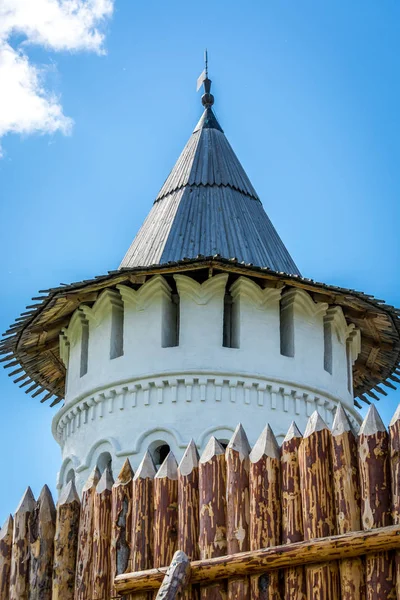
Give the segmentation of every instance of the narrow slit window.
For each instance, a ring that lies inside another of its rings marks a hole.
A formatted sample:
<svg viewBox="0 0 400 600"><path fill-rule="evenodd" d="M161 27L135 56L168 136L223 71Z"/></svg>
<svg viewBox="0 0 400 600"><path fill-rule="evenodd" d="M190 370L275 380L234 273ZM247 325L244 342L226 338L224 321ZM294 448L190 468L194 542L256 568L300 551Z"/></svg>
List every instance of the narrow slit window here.
<svg viewBox="0 0 400 600"><path fill-rule="evenodd" d="M349 393L352 394L353 390L352 381L352 364L351 349L351 345L349 341L347 341L346 344L346 352L347 374L347 385Z"/></svg>
<svg viewBox="0 0 400 600"><path fill-rule="evenodd" d="M81 346L80 369L80 377L84 376L88 370L88 362L89 340L89 324L85 319L82 323L81 342Z"/></svg>
<svg viewBox="0 0 400 600"><path fill-rule="evenodd" d="M293 304L285 305L283 297L280 303L280 349L281 355L289 357L294 357L294 313Z"/></svg>
<svg viewBox="0 0 400 600"><path fill-rule="evenodd" d="M118 358L123 355L123 346L124 338L123 340L124 318L124 312L122 307L113 307L112 310L111 332L110 351L110 359Z"/></svg>
<svg viewBox="0 0 400 600"><path fill-rule="evenodd" d="M333 370L333 344L332 339L333 335L332 328L332 323L328 322L324 319L324 370L331 374L332 374Z"/></svg>
<svg viewBox="0 0 400 600"><path fill-rule="evenodd" d="M163 319L162 348L177 347L179 344L180 318L180 299L178 294L172 294L171 302L164 311Z"/></svg>
<svg viewBox="0 0 400 600"><path fill-rule="evenodd" d="M223 323L223 347L232 348L238 348L237 330L236 321L236 312L234 308L232 296L229 294L225 294L224 300Z"/></svg>

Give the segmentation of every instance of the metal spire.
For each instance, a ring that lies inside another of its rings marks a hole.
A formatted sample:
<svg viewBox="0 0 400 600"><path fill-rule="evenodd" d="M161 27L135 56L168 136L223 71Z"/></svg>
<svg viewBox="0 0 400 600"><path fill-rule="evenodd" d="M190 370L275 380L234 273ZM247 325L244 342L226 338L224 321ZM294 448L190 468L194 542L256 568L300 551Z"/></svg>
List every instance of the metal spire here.
<svg viewBox="0 0 400 600"><path fill-rule="evenodd" d="M214 96L210 93L211 85L211 81L208 77L208 53L207 48L204 53L204 59L205 67L197 81L197 92L203 84L204 88L204 93L202 97L202 103L205 108L210 108L214 103Z"/></svg>

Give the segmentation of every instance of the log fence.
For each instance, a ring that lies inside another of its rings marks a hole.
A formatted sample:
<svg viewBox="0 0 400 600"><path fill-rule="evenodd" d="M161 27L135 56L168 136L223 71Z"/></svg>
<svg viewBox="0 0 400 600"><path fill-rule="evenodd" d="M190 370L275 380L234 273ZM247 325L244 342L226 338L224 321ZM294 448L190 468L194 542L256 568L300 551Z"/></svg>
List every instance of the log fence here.
<svg viewBox="0 0 400 600"><path fill-rule="evenodd" d="M378 600L400 598L400 406L386 431L374 404L370 408L358 433L353 432L344 408L339 404L331 431L317 412L311 415L303 437L293 422L280 448L270 427L266 427L251 450L243 426L238 425L226 450L212 437L200 457L192 440L178 466L171 452L157 472L148 451L134 475L128 459L114 482L109 468L101 475L95 468L79 498L72 480L62 490L56 508L46 485L36 502L28 487L13 518L9 516L0 532L0 600L109 600L114 597L135 600L168 599L199 600Z"/></svg>

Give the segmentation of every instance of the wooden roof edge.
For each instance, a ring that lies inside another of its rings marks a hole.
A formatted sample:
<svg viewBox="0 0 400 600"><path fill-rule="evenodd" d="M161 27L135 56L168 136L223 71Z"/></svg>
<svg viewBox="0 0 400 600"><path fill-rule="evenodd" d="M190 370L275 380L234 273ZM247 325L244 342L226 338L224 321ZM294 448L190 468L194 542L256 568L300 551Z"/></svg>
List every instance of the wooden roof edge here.
<svg viewBox="0 0 400 600"><path fill-rule="evenodd" d="M29 306L30 310L17 320L4 335L8 336L0 342L0 355L7 355L6 361L10 360L21 367L18 372L24 371L32 382L37 382L35 388L40 387L47 395L40 401L44 401L55 395L56 397L51 406L63 400L63 389L58 385L49 385L49 381L45 381L43 375L32 368L32 359L43 352L40 345L36 353L33 347L29 352L29 366L24 359L26 352L21 352L19 345L22 335L27 332L48 307L62 297L76 295L84 290L93 291L116 285L121 281L128 279L132 282L132 277L138 277L137 283L142 283L138 278L148 275L173 273L177 271L193 271L207 268L238 273L255 277L279 280L285 285L300 285L308 291L318 293L322 291L343 297L346 301L355 300L368 312L377 312L385 315L390 319L393 331L398 339L391 353L396 354L380 378L356 389L355 397L360 398L363 402L370 403L365 395L373 389L386 395L384 391L376 387L379 382L390 388L395 388L389 380L396 381L396 373L399 374L400 354L400 310L369 294L354 290L317 282L309 278L274 271L266 267L259 267L232 259L225 259L217 255L205 257L201 256L160 265L126 268L110 271L105 275L94 276L94 278L60 286L39 292L47 295L31 298L39 302L35 307ZM355 405L360 406L356 400ZM37 390L34 395L38 395Z"/></svg>

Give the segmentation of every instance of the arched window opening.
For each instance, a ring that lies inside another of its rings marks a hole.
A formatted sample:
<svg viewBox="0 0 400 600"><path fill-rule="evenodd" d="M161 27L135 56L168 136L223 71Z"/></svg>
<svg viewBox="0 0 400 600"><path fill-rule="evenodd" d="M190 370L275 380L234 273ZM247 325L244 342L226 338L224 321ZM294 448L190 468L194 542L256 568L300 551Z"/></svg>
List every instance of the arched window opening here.
<svg viewBox="0 0 400 600"><path fill-rule="evenodd" d="M111 472L112 470L112 458L110 453L108 452L104 452L99 455L99 456L97 460L97 466L101 475L102 475L105 469L108 468Z"/></svg>
<svg viewBox="0 0 400 600"><path fill-rule="evenodd" d="M170 446L165 442L161 442L154 448L152 452L151 452L154 463L157 469L159 468L164 461L168 455L170 451Z"/></svg>
<svg viewBox="0 0 400 600"><path fill-rule="evenodd" d="M67 484L71 481L75 482L75 472L73 468L72 468L70 469L69 469L66 476L65 483Z"/></svg>

